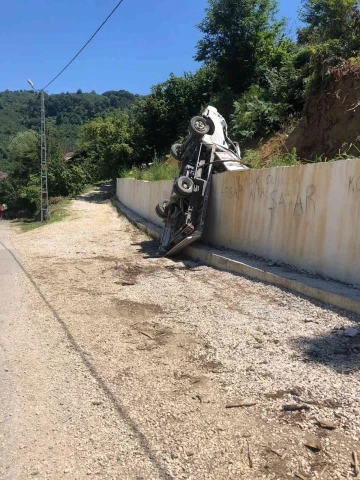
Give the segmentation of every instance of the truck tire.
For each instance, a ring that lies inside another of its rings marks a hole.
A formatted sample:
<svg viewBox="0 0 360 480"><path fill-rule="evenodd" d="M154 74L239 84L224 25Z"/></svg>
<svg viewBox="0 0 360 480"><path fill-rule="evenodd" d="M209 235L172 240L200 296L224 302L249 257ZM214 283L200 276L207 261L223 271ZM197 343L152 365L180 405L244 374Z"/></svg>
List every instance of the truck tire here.
<svg viewBox="0 0 360 480"><path fill-rule="evenodd" d="M189 129L191 134L198 136L202 136L208 134L210 130L210 125L208 125L206 121L203 117L199 116L194 116L190 121Z"/></svg>
<svg viewBox="0 0 360 480"><path fill-rule="evenodd" d="M169 202L167 201L162 201L164 202L160 202L155 208L155 211L158 216L163 219L167 218L168 213L167 209Z"/></svg>
<svg viewBox="0 0 360 480"><path fill-rule="evenodd" d="M194 185L193 181L191 178L184 176L180 176L182 177L179 177L175 184L175 189L179 196L182 197L186 197L190 195L192 193Z"/></svg>
<svg viewBox="0 0 360 480"><path fill-rule="evenodd" d="M180 144L173 144L171 147L170 152L170 154L175 160L180 161L181 161L181 157L180 150L182 145Z"/></svg>

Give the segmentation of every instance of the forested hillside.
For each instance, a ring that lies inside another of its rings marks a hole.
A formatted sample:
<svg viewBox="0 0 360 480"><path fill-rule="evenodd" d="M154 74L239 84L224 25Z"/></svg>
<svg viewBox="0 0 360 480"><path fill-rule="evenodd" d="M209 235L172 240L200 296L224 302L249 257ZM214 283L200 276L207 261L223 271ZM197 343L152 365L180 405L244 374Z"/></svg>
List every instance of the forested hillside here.
<svg viewBox="0 0 360 480"><path fill-rule="evenodd" d="M47 120L49 127L56 135L64 152L74 150L79 126L96 117L103 117L115 110L120 109L125 112L129 111L132 105L138 96L124 90L106 92L101 95L94 93L83 93L79 89L75 94L67 93L48 95L45 102ZM0 93L0 169L4 168L8 154L9 144L12 138L19 132L28 129L39 130L40 108L40 98L32 91L6 91Z"/></svg>
<svg viewBox="0 0 360 480"><path fill-rule="evenodd" d="M299 13L301 24L295 35L290 35L286 19L279 18L278 0L208 0L208 7L200 24L201 39L194 47L194 55L199 64L198 71L180 76L171 75L161 83L152 87L149 96L137 97L127 92L107 92L102 95L84 93L52 95L46 98L49 138L49 186L51 195L70 195L80 191L86 183L117 176L134 165L151 162L154 158L163 160L171 145L186 135L188 120L209 103L217 107L229 123L231 136L248 147L249 143L285 130L286 134L280 141L285 149L281 158L266 153L267 165L289 165L302 161L319 161L340 154L343 140L340 134L334 144L321 151L322 132L314 129L313 125L331 125L338 120L330 114L322 119L313 118L311 132L319 132L316 138L302 144L301 152L308 152L308 159L299 159L296 141L286 150L285 138L296 126L294 119L318 110L320 104L325 109L337 103L324 101L332 95L346 108L346 118L350 118L352 128L342 129L347 133L346 142L352 146L351 152L360 152L360 132L355 128L360 121L358 90L360 51L360 9L358 0L303 0ZM37 211L39 195L39 141L38 137L39 101L32 92L4 92L0 97L0 154L7 157L9 178L0 182L0 200L18 209ZM245 159L249 165L259 167L263 166L258 150L245 149ZM71 162L64 162L63 150L72 150L75 144L75 155ZM338 89L350 84L354 91L352 95ZM310 130L303 127L302 137ZM311 146L315 141L317 146L316 152Z"/></svg>

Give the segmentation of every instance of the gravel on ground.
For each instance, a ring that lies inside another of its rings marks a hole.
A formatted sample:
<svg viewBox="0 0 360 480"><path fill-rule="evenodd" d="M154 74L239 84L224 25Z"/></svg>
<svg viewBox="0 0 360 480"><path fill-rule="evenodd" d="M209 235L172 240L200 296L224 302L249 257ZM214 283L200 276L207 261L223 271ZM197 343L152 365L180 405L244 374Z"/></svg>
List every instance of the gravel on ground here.
<svg viewBox="0 0 360 480"><path fill-rule="evenodd" d="M8 276L0 304L12 302L6 314L2 313L0 360L6 393L1 393L0 422L7 434L0 435L0 479L7 479L171 479L353 479L352 453L360 451L360 344L359 317L267 284L213 269L184 258L169 259L157 257L157 245L118 214L109 200L106 187L73 200L70 216L64 220L27 233L14 232L10 239L22 268ZM0 226L0 241L5 229Z"/></svg>

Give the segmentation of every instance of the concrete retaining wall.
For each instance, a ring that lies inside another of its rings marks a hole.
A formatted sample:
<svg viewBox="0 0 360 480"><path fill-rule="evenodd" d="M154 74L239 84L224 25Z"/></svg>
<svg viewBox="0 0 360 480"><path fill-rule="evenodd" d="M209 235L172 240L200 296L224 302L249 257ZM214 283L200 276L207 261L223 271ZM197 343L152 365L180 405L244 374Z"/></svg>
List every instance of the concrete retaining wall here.
<svg viewBox="0 0 360 480"><path fill-rule="evenodd" d="M117 197L124 205L146 219L158 225L163 225L162 220L156 215L155 210L156 205L162 200L169 199L172 189L173 181L152 182L144 181L139 181L131 179L117 179Z"/></svg>
<svg viewBox="0 0 360 480"><path fill-rule="evenodd" d="M212 188L204 236L204 240L215 245L255 254L276 261L280 261L348 283L360 284L360 160L345 160L340 162L310 164L302 166L265 169L215 175ZM118 198L122 203L147 219L161 225L154 211L155 205L162 199L168 197L171 190L172 182L160 182L156 183L136 181L128 179L119 179L117 187Z"/></svg>

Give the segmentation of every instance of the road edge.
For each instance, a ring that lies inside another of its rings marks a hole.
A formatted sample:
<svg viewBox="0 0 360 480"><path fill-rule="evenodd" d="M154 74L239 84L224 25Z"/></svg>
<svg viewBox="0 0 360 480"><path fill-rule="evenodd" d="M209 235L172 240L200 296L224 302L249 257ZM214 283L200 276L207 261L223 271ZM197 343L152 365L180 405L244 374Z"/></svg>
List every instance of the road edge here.
<svg viewBox="0 0 360 480"><path fill-rule="evenodd" d="M345 296L308 285L295 280L283 277L246 264L240 261L235 260L225 254L221 254L220 251L214 252L213 250L201 245L193 245L188 247L184 251L185 255L193 260L201 262L216 269L223 270L242 275L267 283L284 288L294 292L356 314L360 314L360 302ZM118 200L114 200L113 204L119 212L123 215L134 225L150 237L158 241L161 237L162 228L148 221L124 205Z"/></svg>

